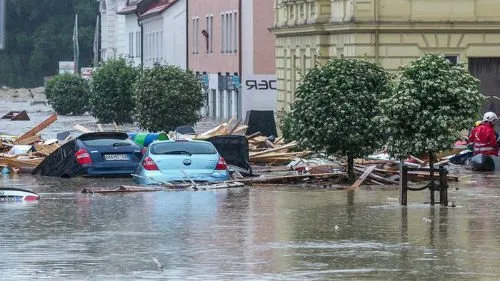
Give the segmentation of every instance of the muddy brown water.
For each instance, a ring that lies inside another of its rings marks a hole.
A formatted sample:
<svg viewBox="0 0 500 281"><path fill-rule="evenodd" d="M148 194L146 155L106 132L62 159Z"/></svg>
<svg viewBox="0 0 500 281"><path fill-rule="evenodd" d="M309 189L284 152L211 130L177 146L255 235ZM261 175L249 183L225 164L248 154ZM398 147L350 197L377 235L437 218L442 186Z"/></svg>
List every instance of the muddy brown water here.
<svg viewBox="0 0 500 281"><path fill-rule="evenodd" d="M41 201L33 203L0 203L0 280L295 280L500 280L500 191L498 184L500 177L494 174L473 174L459 169L460 182L450 186L449 198L456 208L432 207L424 203L429 197L427 192L410 192L408 207L399 207L396 189L363 188L354 194L336 190L302 187L260 187L213 191L180 191L98 195L80 193L84 187L110 187L130 183L130 179L62 179L33 177L29 175L0 175L0 186L26 188L40 193ZM85 117L62 117L46 131L47 137L74 122L91 121ZM26 128L0 119L2 131L17 133L24 132ZM30 112L35 124L50 112Z"/></svg>

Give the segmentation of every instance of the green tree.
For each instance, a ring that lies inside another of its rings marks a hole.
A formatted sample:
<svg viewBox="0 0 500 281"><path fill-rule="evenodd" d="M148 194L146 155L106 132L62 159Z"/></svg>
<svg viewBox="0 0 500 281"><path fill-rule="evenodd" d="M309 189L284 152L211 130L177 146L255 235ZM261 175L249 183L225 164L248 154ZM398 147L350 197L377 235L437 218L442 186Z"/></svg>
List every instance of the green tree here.
<svg viewBox="0 0 500 281"><path fill-rule="evenodd" d="M57 74L59 61L73 60L73 43L72 38L75 16L78 12L79 26L80 67L91 65L93 58L93 41L96 17L98 13L98 2L85 0L7 0L6 23L6 48L0 51L0 85L6 85L10 87L34 87L43 85L43 77Z"/></svg>
<svg viewBox="0 0 500 281"><path fill-rule="evenodd" d="M90 94L89 103L91 115L95 117L102 123L108 123L115 122L119 124L130 123L133 121L134 104L132 99L133 93L133 85L139 73L139 68L135 67L128 61L124 58L118 58L105 61L100 66L93 74L90 86Z"/></svg>
<svg viewBox="0 0 500 281"><path fill-rule="evenodd" d="M46 97L49 103L58 114L65 115L69 114L80 115L86 112L88 104L89 88L86 80L76 75L70 74L62 74L55 76L48 81L45 90Z"/></svg>
<svg viewBox="0 0 500 281"><path fill-rule="evenodd" d="M362 157L374 152L384 144L385 136L382 129L382 124L374 117L380 114L378 103L381 98L388 95L390 90L390 75L379 66L368 61L343 58L333 58L325 66L317 66L308 72L296 92L296 98L290 111L283 121L283 132L286 139L298 141L302 147L318 152L325 152L329 155L348 156L348 172L350 181L354 181L353 161L355 157Z"/></svg>
<svg viewBox="0 0 500 281"><path fill-rule="evenodd" d="M201 91L201 86L195 75L192 72L183 70L176 66L166 65L160 65L152 68L144 69L134 85L134 98L136 109L136 120L141 128L154 132L174 130L177 126L186 125L194 125L201 118L199 111L204 104L204 97Z"/></svg>
<svg viewBox="0 0 500 281"><path fill-rule="evenodd" d="M460 131L470 128L477 119L483 99L480 94L478 80L468 73L462 65L453 65L443 57L435 55L426 55L403 67L400 77L390 96L381 101L382 115L381 120L385 125L385 132L390 136L388 142L388 153L398 158L406 158L410 154L429 154L431 165L435 160L435 154L441 151L450 149L455 140L459 137Z"/></svg>

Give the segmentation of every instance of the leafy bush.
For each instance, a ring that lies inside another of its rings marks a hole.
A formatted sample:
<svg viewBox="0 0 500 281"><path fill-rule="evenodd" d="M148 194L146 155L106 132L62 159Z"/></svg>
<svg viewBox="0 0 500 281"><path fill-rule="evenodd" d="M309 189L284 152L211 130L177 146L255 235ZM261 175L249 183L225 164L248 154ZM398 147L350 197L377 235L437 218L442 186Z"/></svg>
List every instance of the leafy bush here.
<svg viewBox="0 0 500 281"><path fill-rule="evenodd" d="M482 100L479 89L479 81L467 72L463 66L452 64L443 57L435 55L427 55L402 68L401 76L391 95L381 102L383 113L381 120L386 126L386 132L390 137L388 143L388 150L391 155L400 158L405 158L410 154L423 154L428 153L432 162L436 152L450 149L455 140L459 137L460 131L471 127L478 116Z"/></svg>
<svg viewBox="0 0 500 281"><path fill-rule="evenodd" d="M283 121L282 131L286 139L298 141L302 147L319 152L323 151L330 155L348 156L348 169L350 180L354 179L353 166L353 157L363 157L382 147L386 138L379 121L373 117L380 114L378 103L381 98L388 95L390 90L390 75L377 65L363 60L340 58L333 58L325 66L317 66L308 72L296 92L297 99L292 103L292 108Z"/></svg>
<svg viewBox="0 0 500 281"><path fill-rule="evenodd" d="M80 115L86 112L88 105L89 88L86 80L76 75L66 73L55 76L46 83L45 92L48 102L58 114L65 115L69 114Z"/></svg>
<svg viewBox="0 0 500 281"><path fill-rule="evenodd" d="M183 125L194 125L201 118L199 111L204 104L204 97L201 91L201 85L195 76L192 72L183 70L176 66L164 65L160 65L152 68L146 69L141 73L134 86L134 100L136 108L135 118L140 128L154 132L174 130L177 127Z"/></svg>
<svg viewBox="0 0 500 281"><path fill-rule="evenodd" d="M133 93L132 86L136 79L139 73L139 69L123 58L106 60L94 73L90 85L90 94L89 103L91 115L95 117L102 123L110 123L115 122L119 124L132 123L134 106L132 97Z"/></svg>

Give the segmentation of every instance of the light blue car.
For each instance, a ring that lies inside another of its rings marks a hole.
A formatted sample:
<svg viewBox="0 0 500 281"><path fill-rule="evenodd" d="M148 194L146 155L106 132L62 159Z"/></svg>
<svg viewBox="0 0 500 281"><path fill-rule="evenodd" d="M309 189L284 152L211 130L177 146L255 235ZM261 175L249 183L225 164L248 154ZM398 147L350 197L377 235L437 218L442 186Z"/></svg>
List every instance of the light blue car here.
<svg viewBox="0 0 500 281"><path fill-rule="evenodd" d="M219 154L217 150L213 144L207 141L189 140L167 140L153 142L145 151L133 178L136 183L149 185L150 184L157 184L183 182L217 182L229 180L230 176L226 162Z"/></svg>

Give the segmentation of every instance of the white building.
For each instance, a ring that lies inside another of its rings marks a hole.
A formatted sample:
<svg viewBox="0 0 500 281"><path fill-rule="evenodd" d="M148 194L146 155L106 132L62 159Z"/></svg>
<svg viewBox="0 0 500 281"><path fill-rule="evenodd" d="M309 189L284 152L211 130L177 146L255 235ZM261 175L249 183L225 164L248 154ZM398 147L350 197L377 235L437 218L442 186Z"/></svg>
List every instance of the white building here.
<svg viewBox="0 0 500 281"><path fill-rule="evenodd" d="M141 1L138 5L139 20L144 34L143 41L143 63L145 67L150 67L157 63L162 64L177 65L183 69L187 69L186 30L186 0L156 0L152 1Z"/></svg>
<svg viewBox="0 0 500 281"><path fill-rule="evenodd" d="M140 65L141 47L140 41L141 35L141 30L135 13L137 4L140 0L98 0L100 3L101 25L101 60L105 60L122 56L130 59L136 65Z"/></svg>
<svg viewBox="0 0 500 281"><path fill-rule="evenodd" d="M122 18L124 22L124 28L119 37L120 38L118 47L119 53L123 55L132 61L134 65L141 65L141 30L138 19L136 13L137 8L137 4L141 0L127 0L126 6L117 12L118 17Z"/></svg>

